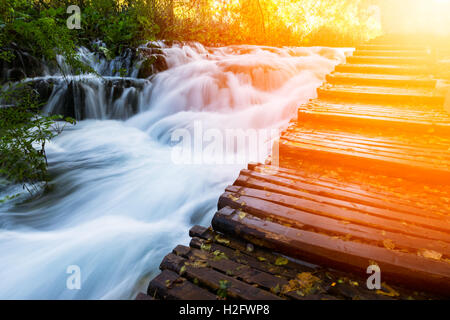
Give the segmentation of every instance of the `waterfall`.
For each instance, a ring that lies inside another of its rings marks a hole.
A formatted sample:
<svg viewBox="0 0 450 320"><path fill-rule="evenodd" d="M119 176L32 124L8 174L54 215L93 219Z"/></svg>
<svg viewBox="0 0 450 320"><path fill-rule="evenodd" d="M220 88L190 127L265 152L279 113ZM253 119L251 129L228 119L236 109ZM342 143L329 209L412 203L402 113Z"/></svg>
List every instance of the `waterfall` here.
<svg viewBox="0 0 450 320"><path fill-rule="evenodd" d="M149 280L156 275L162 258L179 243L189 244L188 229L195 224L208 226L215 211L219 196L251 159L262 161L270 151L271 137L264 138L265 149L258 155L248 152L249 142L222 152L220 158L210 162L209 156L201 155L198 162L174 162L174 149L180 145L179 132L191 133L194 159L210 147L211 137L219 137L227 131L250 130L257 132L280 129L295 117L297 107L316 95L316 89L337 64L343 62L349 49L315 48L280 48L257 46L236 46L208 48L196 43L167 45L158 42L158 49L147 46L141 50L157 51L163 58L168 68L143 79L138 79L141 61L105 60L83 48L79 51L83 59L100 75L62 76L56 72L49 72L45 76L26 80L51 82L52 88L44 113L69 113L79 120L75 126L70 127L48 144L47 151L51 177L50 190L39 197L25 201L27 194L13 200L0 204L0 279L0 299L128 299L145 290ZM82 286L78 289L68 289L69 266L79 266ZM0 196L22 190L16 185L0 186ZM121 77L115 70L125 65L127 69L126 77ZM235 155L244 154L239 161L233 161ZM204 145L195 145L199 138Z"/></svg>

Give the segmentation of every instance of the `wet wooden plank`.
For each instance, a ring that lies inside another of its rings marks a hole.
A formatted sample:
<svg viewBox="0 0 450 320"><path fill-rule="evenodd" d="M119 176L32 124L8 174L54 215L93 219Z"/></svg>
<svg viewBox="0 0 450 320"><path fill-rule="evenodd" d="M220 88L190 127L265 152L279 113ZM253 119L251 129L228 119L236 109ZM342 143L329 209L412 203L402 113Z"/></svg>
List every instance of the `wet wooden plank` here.
<svg viewBox="0 0 450 320"><path fill-rule="evenodd" d="M326 76L327 83L334 84L343 84L377 86L404 87L404 86L411 87L417 87L434 88L436 85L436 80L422 76L394 75L371 74L357 73L344 73L334 72Z"/></svg>
<svg viewBox="0 0 450 320"><path fill-rule="evenodd" d="M245 264L243 259L236 259L240 262L233 260L226 254L227 250L223 247L217 246L208 250L203 249L199 250L183 246L177 246L172 253L187 259L189 264L193 266L197 265L204 267L209 267L221 273L246 283L271 292L278 295L285 296L291 299L303 299L312 293L302 295L287 291L283 291L289 284L288 279L283 277L274 275L260 270L262 268L255 268L249 264ZM314 293L314 298L318 298L326 292L321 286L321 284L317 284ZM297 273L291 278L295 278Z"/></svg>
<svg viewBox="0 0 450 320"><path fill-rule="evenodd" d="M384 145L380 143L374 143L358 141L359 135L354 135L354 142L341 137L334 137L333 134L325 132L290 131L283 133L282 138L295 143L301 143L332 148L341 149L347 151L359 152L371 156L377 156L392 159L391 161L403 162L408 164L426 167L450 168L450 153L447 148L422 145L412 145L409 148L396 144L397 140L393 137L390 139L386 137Z"/></svg>
<svg viewBox="0 0 450 320"><path fill-rule="evenodd" d="M209 292L191 283L187 279L172 271L168 270L164 270L150 282L147 292L149 296L167 300L215 300L217 299L216 295Z"/></svg>
<svg viewBox="0 0 450 320"><path fill-rule="evenodd" d="M407 131L401 134L393 131L382 131L375 132L371 130L365 130L365 128L357 130L343 130L331 128L327 128L321 125L314 128L308 126L298 127L291 125L284 131L288 134L311 134L323 138L323 140L330 139L334 140L339 139L345 142L356 142L364 146L375 146L388 147L407 151L437 154L448 153L448 147L450 144L449 138L445 136L436 136L433 131L429 132L416 132L416 137L410 137ZM420 141L415 140L420 138Z"/></svg>
<svg viewBox="0 0 450 320"><path fill-rule="evenodd" d="M363 56L354 55L347 58L347 63L352 64L370 64L381 65L385 64L392 65L417 65L430 63L435 62L430 57L424 56L420 57L402 56L397 56L393 55L389 56L371 56L367 55Z"/></svg>
<svg viewBox="0 0 450 320"><path fill-rule="evenodd" d="M432 230L415 226L411 224L389 221L368 215L353 213L349 210L343 209L336 207L310 202L306 200L286 197L284 202L272 202L262 197L258 198L245 195L241 195L225 192L219 199L219 209L228 206L238 209L241 209L264 219L273 219L285 224L291 225L301 229L308 228L330 233L335 236L343 235L345 236L350 235L362 239L367 239L368 236L375 238L384 231L413 237L420 233L421 238L416 238L418 247L425 246L427 241L431 240L444 242L444 246L450 242L450 234ZM287 206L288 202L296 205ZM365 236L369 231L373 231L370 234Z"/></svg>
<svg viewBox="0 0 450 320"><path fill-rule="evenodd" d="M405 285L414 286L448 295L450 291L450 270L449 263L421 257L417 255L394 251L365 244L337 239L321 234L304 230L300 233L294 228L283 226L279 224L259 219L248 214L242 218L237 211L229 207L225 207L216 213L212 222L214 229L224 233L242 237L249 241L254 242L287 255L329 266L333 266L339 269L351 270L357 273L363 274L370 263L374 261L380 266L384 278L394 282L401 282Z"/></svg>
<svg viewBox="0 0 450 320"><path fill-rule="evenodd" d="M294 278L298 272L310 272L316 269L305 266L285 267L282 268L274 264L275 260L278 256L266 251L254 255L248 250L256 251L253 245L248 249L246 248L242 251L228 247L213 242L208 244L205 240L198 238L193 238L190 243L190 247L199 249L209 247L212 252L218 251L222 252L231 260L257 270L286 278ZM261 259L266 259L262 261Z"/></svg>
<svg viewBox="0 0 450 320"><path fill-rule="evenodd" d="M322 227L323 230L327 230L333 233L347 232L344 236L352 236L372 243L374 242L381 246L386 239L389 239L400 248L415 252L419 250L426 249L437 251L450 256L450 244L441 239L433 241L427 238L421 236L421 234L411 230L407 235L396 230L392 231L389 221L387 221L383 224L376 225L370 224L370 219L365 220L367 213L362 212L360 217L353 219L346 217L339 217L337 211L331 209L332 215L323 210L319 215L334 217L338 222L332 221L329 226ZM240 198L233 202L239 202L242 196L269 201L275 204L303 210L305 207L302 202L306 201L298 198L291 203L289 198L283 199L281 194L276 193L276 189L271 189L272 191L257 189L243 188L236 186L229 186L226 191L231 193L233 198ZM272 219L278 219L282 223L293 223L286 218L286 221L283 217L279 218L277 213L274 215L267 211L266 215ZM243 206L231 204L228 200L220 205L226 204L236 208ZM414 224L411 222L398 221L407 229L409 224ZM340 226L340 224L346 224L350 227L345 229L332 227L336 226ZM448 224L441 222L442 226L448 227ZM363 222L366 223L358 223L358 219ZM302 203L298 206L294 203ZM306 218L301 220L305 222Z"/></svg>
<svg viewBox="0 0 450 320"><path fill-rule="evenodd" d="M346 64L336 66L335 71L343 73L358 73L375 74L412 75L428 75L430 71L426 68L422 67L400 66L381 65L361 64Z"/></svg>
<svg viewBox="0 0 450 320"><path fill-rule="evenodd" d="M309 110L332 111L345 113L346 112L363 115L372 114L381 114L388 115L390 117L408 120L423 121L436 122L440 121L445 122L450 119L450 115L440 107L431 108L425 105L421 106L404 104L400 105L396 104L381 104L375 103L353 102L349 103L322 99L313 99L306 103L301 105L299 108ZM292 126L296 128L303 127L298 125L298 122L291 122Z"/></svg>
<svg viewBox="0 0 450 320"><path fill-rule="evenodd" d="M430 55L424 50L391 50L369 49L363 49L363 47L359 47L354 51L353 56L391 56L414 57L427 57Z"/></svg>
<svg viewBox="0 0 450 320"><path fill-rule="evenodd" d="M363 115L350 112L312 110L298 109L298 120L304 123L316 123L325 124L337 128L344 129L349 127L360 128L363 121L368 129L379 130L385 129L390 130L396 130L399 132L408 132L412 133L423 132L434 132L438 134L450 135L450 122L445 122L440 119L436 119L436 122L430 122L423 118L415 120L410 120L410 118L386 117L385 114L377 113L367 114Z"/></svg>
<svg viewBox="0 0 450 320"><path fill-rule="evenodd" d="M234 261L236 260L253 268L267 272L286 279L293 279L300 273L309 272L320 278L322 282L322 288L326 289L327 294L313 295L307 295L304 299L368 299L372 300L399 299L425 299L430 298L429 294L409 291L391 284L389 287L383 282L382 287L382 291L388 294L392 288L400 294L397 296L388 296L365 288L365 284L366 278L361 278L354 274L350 274L324 268L318 266L310 267L304 266L309 264L304 261L295 260L300 263L295 263L290 260L284 260L285 264L280 266L275 264L277 258L280 257L276 252L269 251L256 245L252 246L252 250L247 252L246 248L247 242L229 235L219 234L209 228L194 226L189 233L193 237L190 246L200 249L205 244L211 245L210 251L220 250L226 253L228 257ZM213 239L218 236L220 237L222 244L215 243ZM264 257L265 261L256 260L257 257ZM239 252L237 256L232 256L236 251ZM303 299L297 295L295 299Z"/></svg>
<svg viewBox="0 0 450 320"><path fill-rule="evenodd" d="M228 288L221 288L227 292L227 296L234 299L252 300L281 300L282 298L271 293L247 284L236 279L209 268L201 266L194 266L190 265L188 260L174 254L170 254L166 256L161 264L161 269L168 269L177 273L181 273L185 277L190 280L196 282L201 286L209 288L210 291L216 292L225 284Z"/></svg>
<svg viewBox="0 0 450 320"><path fill-rule="evenodd" d="M191 242L190 246L199 249L207 245L211 246L210 251L220 250L226 254L229 259L245 265L252 269L264 271L275 276L286 280L295 279L299 273L311 273L321 279L321 286L326 293L308 295L304 296L294 293L286 295L290 298L300 300L306 299L315 300L338 299L365 299L378 300L393 299L383 295L375 293L363 287L364 280L355 276L337 272L336 270L331 271L317 266L313 268L304 265L308 263L300 264L294 263L290 260L284 261L285 265L280 266L276 264L276 259L281 256L253 245L251 251L247 251L244 246L244 251L235 250L225 246L206 240L211 239L218 234L209 229L203 227L195 226L195 236L206 236L206 238L200 238L194 237ZM228 236L220 235L221 239L226 239L228 245L233 244L237 239ZM405 298L411 294L403 290L401 295ZM262 257L264 261L257 259Z"/></svg>
<svg viewBox="0 0 450 320"><path fill-rule="evenodd" d="M436 95L430 90L406 89L396 88L368 87L363 87L331 85L323 85L325 86L317 89L318 97L326 99L334 99L340 101L376 102L378 103L413 104L436 106L444 106L445 97Z"/></svg>
<svg viewBox="0 0 450 320"><path fill-rule="evenodd" d="M383 51L391 51L395 55L399 54L399 52L406 52L404 51L411 52L411 51L416 52L427 53L428 51L425 45L401 44L389 43L391 44L384 43L382 43L386 41L382 40L382 42L378 43L370 43L357 46L359 50Z"/></svg>
<svg viewBox="0 0 450 320"><path fill-rule="evenodd" d="M442 184L450 180L450 170L447 162L443 161L441 165L404 160L400 158L381 156L374 154L370 154L360 151L354 151L349 148L346 149L334 147L329 145L317 145L309 143L295 141L283 137L279 142L280 165L288 166L289 158L302 159L313 159L321 163L329 163L331 162L337 166L344 166L351 167L363 170L367 172L379 173L385 175L389 175L396 178L402 178L409 179L421 182Z"/></svg>
<svg viewBox="0 0 450 320"><path fill-rule="evenodd" d="M307 159L302 159L294 166L283 167L250 163L248 172L259 173L258 179L264 179L264 177L272 177L284 179L282 183L273 182L292 188L352 202L370 205L374 207L390 209L426 217L433 217L439 219L450 216L450 188L447 184L432 185L430 181L420 184L414 181L374 174L358 171L351 167L338 166L334 164L323 164L312 162ZM240 174L248 174L242 170ZM302 189L305 187L310 189Z"/></svg>
<svg viewBox="0 0 450 320"><path fill-rule="evenodd" d="M302 261L295 263L291 261L281 267L275 264L276 260L279 256L279 254L274 253L256 245L256 246L240 239L227 236L219 235L213 231L207 229L204 233L192 235L192 239L190 243L191 247L199 249L204 245L207 245L211 246L211 250L218 250L222 251L231 259L236 262L248 265L256 269L272 274L282 276L286 278L294 278L298 272L312 272L318 269L319 267L313 264ZM206 234L208 238L204 238Z"/></svg>

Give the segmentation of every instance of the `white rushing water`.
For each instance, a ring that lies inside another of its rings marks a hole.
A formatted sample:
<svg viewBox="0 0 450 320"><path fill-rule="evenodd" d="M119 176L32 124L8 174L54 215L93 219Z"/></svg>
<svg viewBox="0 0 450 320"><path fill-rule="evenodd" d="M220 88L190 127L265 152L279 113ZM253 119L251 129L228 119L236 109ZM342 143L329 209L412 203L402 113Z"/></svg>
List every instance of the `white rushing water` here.
<svg viewBox="0 0 450 320"><path fill-rule="evenodd" d="M315 96L315 91L335 65L344 61L347 50L324 48L278 48L242 46L207 49L197 44L168 46L163 49L169 68L148 80L135 80L142 85L137 89L132 85L121 92L116 100L108 100L111 93L102 80L89 76L80 84L84 90L82 107L86 118L56 137L48 146L49 170L53 177L51 191L34 200L25 202L20 199L0 204L0 299L21 299L128 299L145 290L150 278L156 276L162 258L178 244L189 244L188 229L195 224L208 226L214 213L219 196L245 166L243 161L232 164L174 164L172 134L182 128L193 133L196 125L208 130L280 128L295 116L296 107ZM69 290L66 285L67 268L72 265L80 266L81 290ZM68 83L61 82L55 88L46 110L54 112L60 103L60 93ZM20 189L19 185L0 191L0 197ZM98 71L112 77L109 67L102 64ZM246 150L236 149L227 153L239 153ZM84 52L84 58L89 59L89 52Z"/></svg>

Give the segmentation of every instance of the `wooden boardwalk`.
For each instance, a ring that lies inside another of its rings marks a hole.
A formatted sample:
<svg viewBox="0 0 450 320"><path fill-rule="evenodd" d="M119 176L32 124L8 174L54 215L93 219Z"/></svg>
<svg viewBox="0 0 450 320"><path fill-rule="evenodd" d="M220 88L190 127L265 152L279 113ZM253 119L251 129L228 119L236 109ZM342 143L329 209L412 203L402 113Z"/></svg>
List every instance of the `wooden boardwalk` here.
<svg viewBox="0 0 450 320"><path fill-rule="evenodd" d="M370 44L359 47L345 64L338 66L318 92L318 98L298 108L298 118L293 120L277 142L279 167L271 164L250 164L224 192L218 202L218 210L209 229L196 226L190 232L192 239L189 247L177 246L161 263L162 273L150 282L147 294L138 295L139 299L302 299L417 299L450 296L450 111L444 108L449 102L448 79L438 79L449 72L440 70L440 66L448 68L449 64L442 63L430 50L419 46L382 44ZM381 290L370 290L366 287L367 267L372 264L379 265L383 285Z"/></svg>

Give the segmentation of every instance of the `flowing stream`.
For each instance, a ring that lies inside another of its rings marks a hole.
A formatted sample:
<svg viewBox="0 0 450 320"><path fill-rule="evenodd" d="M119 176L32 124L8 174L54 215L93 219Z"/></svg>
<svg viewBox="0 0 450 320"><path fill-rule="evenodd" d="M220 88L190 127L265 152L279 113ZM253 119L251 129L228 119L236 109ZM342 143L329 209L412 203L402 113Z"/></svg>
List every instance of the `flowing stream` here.
<svg viewBox="0 0 450 320"><path fill-rule="evenodd" d="M208 161L208 156L200 157L203 161L191 163L174 161L174 147L178 145L172 135L180 129L198 136L198 126L205 132L224 132L229 129L245 129L265 130L282 128L294 117L298 106L316 95L315 91L335 65L344 61L349 50L325 48L278 48L254 46L234 46L218 48L208 48L195 44L166 46L161 49L169 68L147 79L136 79L136 69L130 69L126 78L119 77L113 63L98 59L86 49L80 50L82 56L103 78L92 75L72 77L74 101L71 107L75 116L81 119L75 126L66 127L62 134L50 142L47 148L50 172L52 176L51 191L24 203L25 194L20 198L0 204L0 299L131 299L140 291L145 291L148 280L157 275L161 259L178 244L189 245L188 229L195 224L209 225L215 211L219 195L231 184L249 159L263 161L270 149L262 155L246 154L247 145L227 150L221 156L232 161ZM54 86L50 99L44 110L48 112L60 112L67 102L62 98L68 89L68 80L54 74L43 78L53 80ZM67 268L74 265L80 268L81 288L73 291L67 288ZM0 196L22 191L21 186L0 187ZM193 148L194 158L205 150L201 148ZM234 155L246 153L241 161L233 161ZM263 143L271 145L270 138Z"/></svg>

